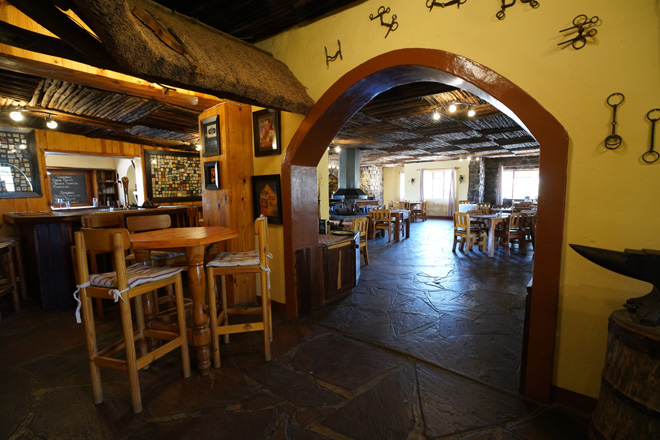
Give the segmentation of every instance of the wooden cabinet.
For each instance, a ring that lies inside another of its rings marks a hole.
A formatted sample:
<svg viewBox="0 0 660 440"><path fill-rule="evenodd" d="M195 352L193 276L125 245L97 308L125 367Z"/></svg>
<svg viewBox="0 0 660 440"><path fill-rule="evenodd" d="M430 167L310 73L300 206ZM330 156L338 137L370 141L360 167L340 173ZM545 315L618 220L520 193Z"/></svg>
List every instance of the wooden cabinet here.
<svg viewBox="0 0 660 440"><path fill-rule="evenodd" d="M320 308L329 301L336 299L350 293L357 283L360 273L359 235L346 237L339 237L328 234L319 236L320 244L295 250L296 289L299 317L304 316Z"/></svg>
<svg viewBox="0 0 660 440"><path fill-rule="evenodd" d="M359 246L356 246L355 240L344 240L336 244L327 247L325 251L324 266L325 302L339 296L355 287L359 276Z"/></svg>

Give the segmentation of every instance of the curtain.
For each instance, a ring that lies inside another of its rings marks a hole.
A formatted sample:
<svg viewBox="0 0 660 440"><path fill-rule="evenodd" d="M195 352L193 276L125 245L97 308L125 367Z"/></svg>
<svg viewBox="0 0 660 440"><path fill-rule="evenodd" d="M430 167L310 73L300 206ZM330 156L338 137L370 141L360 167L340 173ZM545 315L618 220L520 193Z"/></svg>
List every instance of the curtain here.
<svg viewBox="0 0 660 440"><path fill-rule="evenodd" d="M455 168L450 168L450 179L449 196L447 208L447 213L448 217L452 217L455 209L456 187L455 178L456 180L456 173Z"/></svg>
<svg viewBox="0 0 660 440"><path fill-rule="evenodd" d="M503 190L502 186L503 172L503 165L500 165L498 170L497 185L497 199L496 204L498 205L502 205L503 203Z"/></svg>
<svg viewBox="0 0 660 440"><path fill-rule="evenodd" d="M420 188L419 198L418 200L422 202L424 201L424 169L420 169L419 172L420 172L419 176Z"/></svg>

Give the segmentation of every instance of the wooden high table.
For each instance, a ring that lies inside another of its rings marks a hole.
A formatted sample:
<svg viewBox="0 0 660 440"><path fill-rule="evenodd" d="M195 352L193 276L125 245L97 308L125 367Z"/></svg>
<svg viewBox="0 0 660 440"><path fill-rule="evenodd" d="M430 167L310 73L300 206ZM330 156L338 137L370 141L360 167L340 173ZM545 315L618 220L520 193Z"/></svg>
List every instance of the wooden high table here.
<svg viewBox="0 0 660 440"><path fill-rule="evenodd" d="M196 348L199 371L202 376L209 374L210 364L210 350L209 346L211 341L208 317L204 311L206 283L204 265L205 249L208 245L238 237L238 230L220 226L171 228L131 234L131 239L138 261L149 262L151 249L185 249L188 265L188 281L193 304L192 320L193 324L193 344ZM153 306L147 305L144 310L148 322L154 318Z"/></svg>

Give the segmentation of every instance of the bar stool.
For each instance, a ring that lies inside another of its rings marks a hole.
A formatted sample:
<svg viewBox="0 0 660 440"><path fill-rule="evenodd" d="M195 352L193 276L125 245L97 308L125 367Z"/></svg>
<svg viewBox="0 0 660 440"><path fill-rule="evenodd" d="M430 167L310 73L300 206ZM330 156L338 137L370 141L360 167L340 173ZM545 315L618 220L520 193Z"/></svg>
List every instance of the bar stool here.
<svg viewBox="0 0 660 440"><path fill-rule="evenodd" d="M270 271L268 259L273 257L268 251L267 218L262 216L255 220L255 233L258 237L259 248L253 251L232 253L226 252L219 253L216 257L207 264L207 288L209 301L214 367L220 368L219 335L225 335L225 343L228 343L228 334L256 331L264 331L264 348L266 362L271 360L272 323L270 293ZM225 275L250 274L259 274L261 287L261 307L227 307ZM229 325L229 314L254 314L261 315L261 321ZM216 276L221 276L221 311L218 315L216 299Z"/></svg>
<svg viewBox="0 0 660 440"><path fill-rule="evenodd" d="M0 296L3 296L9 292L12 293L13 304L15 311L20 311L20 300L17 285L17 281L16 268L14 263L15 259L14 249L16 249L15 242L7 241L0 241L0 254L2 261L3 270L0 274ZM0 323L2 319L1 312L0 314Z"/></svg>
<svg viewBox="0 0 660 440"><path fill-rule="evenodd" d="M126 268L124 254L130 246L129 232L124 228L109 229L83 229L75 234L75 242L80 283L74 296L80 301L76 316L79 323L81 307L84 322L94 399L96 405L103 402L100 367L126 371L128 375L133 411L139 413L143 410L138 376L138 371L168 353L180 347L182 359L184 377L190 377L190 364L180 268L159 268L137 264ZM145 327L141 296L154 290L172 284L174 285L176 301L178 324L176 331L165 330L161 325L153 329ZM91 298L113 298L120 303L123 338L99 351L91 302ZM116 271L90 275L87 260L87 250L112 253ZM168 341L151 352L146 352L146 338ZM136 328L134 329L130 301L134 298ZM123 360L115 355L122 350L126 352ZM136 356L136 341L139 345L140 357ZM80 298L75 296L80 291Z"/></svg>

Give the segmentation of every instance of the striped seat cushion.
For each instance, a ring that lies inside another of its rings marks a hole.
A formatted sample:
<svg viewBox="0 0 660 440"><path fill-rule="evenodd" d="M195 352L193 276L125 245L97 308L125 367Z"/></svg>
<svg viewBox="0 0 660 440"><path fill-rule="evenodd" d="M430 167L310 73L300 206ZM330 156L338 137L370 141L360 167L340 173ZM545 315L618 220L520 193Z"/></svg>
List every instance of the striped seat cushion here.
<svg viewBox="0 0 660 440"><path fill-rule="evenodd" d="M159 251L152 251L151 254L151 259L154 260L164 260L177 257L184 257L185 259L185 253L181 252Z"/></svg>
<svg viewBox="0 0 660 440"><path fill-rule="evenodd" d="M157 267L147 266L137 263L126 268L128 284L129 289L145 283L162 280L181 272L182 268L162 267ZM90 275L90 284L94 286L108 288L117 288L117 279L116 272L108 272L106 273Z"/></svg>
<svg viewBox="0 0 660 440"><path fill-rule="evenodd" d="M231 253L225 252L218 253L216 257L207 264L207 266L214 267L226 267L249 266L260 265L259 254L257 250Z"/></svg>

